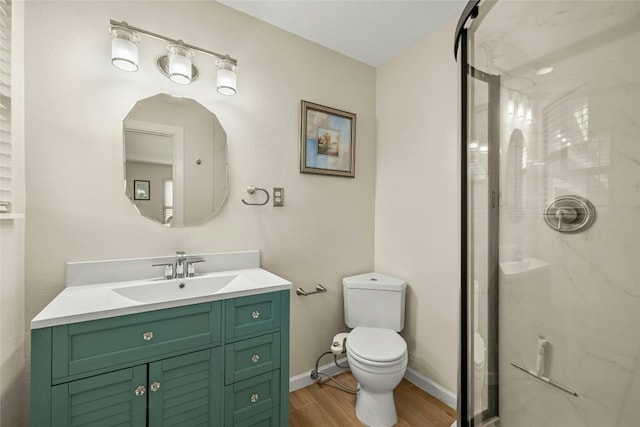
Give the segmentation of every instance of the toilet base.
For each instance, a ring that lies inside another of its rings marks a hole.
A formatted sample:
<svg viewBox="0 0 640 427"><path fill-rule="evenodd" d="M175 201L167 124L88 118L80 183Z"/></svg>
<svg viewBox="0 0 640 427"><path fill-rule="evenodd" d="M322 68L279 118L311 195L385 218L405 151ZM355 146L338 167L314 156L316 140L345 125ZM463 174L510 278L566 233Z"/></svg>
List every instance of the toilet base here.
<svg viewBox="0 0 640 427"><path fill-rule="evenodd" d="M359 390L357 395L355 411L358 420L369 427L389 427L394 426L397 422L397 414L393 394L393 390L381 393L374 393L363 390L358 384Z"/></svg>

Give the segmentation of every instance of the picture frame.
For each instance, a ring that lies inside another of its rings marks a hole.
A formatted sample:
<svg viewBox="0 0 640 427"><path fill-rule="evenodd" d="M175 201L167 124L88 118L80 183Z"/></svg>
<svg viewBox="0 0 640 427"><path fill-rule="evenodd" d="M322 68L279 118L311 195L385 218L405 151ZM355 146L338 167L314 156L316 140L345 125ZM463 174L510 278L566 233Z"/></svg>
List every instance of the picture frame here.
<svg viewBox="0 0 640 427"><path fill-rule="evenodd" d="M301 109L300 173L305 173L348 177L355 178L356 114L302 100Z"/></svg>
<svg viewBox="0 0 640 427"><path fill-rule="evenodd" d="M134 200L150 200L150 181L146 180L134 180Z"/></svg>

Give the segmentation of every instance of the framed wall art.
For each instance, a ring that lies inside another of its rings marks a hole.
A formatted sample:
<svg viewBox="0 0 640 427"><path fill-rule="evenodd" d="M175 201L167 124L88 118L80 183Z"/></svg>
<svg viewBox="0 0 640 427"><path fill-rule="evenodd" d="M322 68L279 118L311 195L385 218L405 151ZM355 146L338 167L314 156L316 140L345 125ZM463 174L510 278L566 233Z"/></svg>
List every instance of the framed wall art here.
<svg viewBox="0 0 640 427"><path fill-rule="evenodd" d="M355 144L356 114L351 113L309 102L303 100L301 104L301 129L300 172L307 173L348 177L355 177Z"/></svg>
<svg viewBox="0 0 640 427"><path fill-rule="evenodd" d="M150 200L150 181L144 180L134 180L134 200Z"/></svg>

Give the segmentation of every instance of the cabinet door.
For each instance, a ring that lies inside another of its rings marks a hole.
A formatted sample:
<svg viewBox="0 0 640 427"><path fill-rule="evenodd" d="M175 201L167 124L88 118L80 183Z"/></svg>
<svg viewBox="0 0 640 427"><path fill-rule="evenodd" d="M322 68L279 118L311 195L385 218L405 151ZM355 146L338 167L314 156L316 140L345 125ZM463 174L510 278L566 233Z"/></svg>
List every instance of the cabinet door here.
<svg viewBox="0 0 640 427"><path fill-rule="evenodd" d="M149 364L149 427L161 427L178 426L182 427L201 426L210 427L221 426L223 421L221 403L222 375L222 353L221 348L217 347L163 360Z"/></svg>
<svg viewBox="0 0 640 427"><path fill-rule="evenodd" d="M147 403L146 382L146 365L142 365L63 384L52 387L52 427L62 427L90 426L92 427L117 426L146 427L146 409Z"/></svg>

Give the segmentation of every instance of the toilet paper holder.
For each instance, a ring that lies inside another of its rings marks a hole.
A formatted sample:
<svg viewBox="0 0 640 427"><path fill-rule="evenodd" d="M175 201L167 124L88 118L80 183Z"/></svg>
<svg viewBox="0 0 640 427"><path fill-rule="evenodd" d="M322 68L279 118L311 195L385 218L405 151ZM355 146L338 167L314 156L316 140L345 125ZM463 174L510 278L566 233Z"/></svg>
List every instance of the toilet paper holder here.
<svg viewBox="0 0 640 427"><path fill-rule="evenodd" d="M306 296L312 295L320 293L324 293L328 290L323 286L321 284L317 284L316 286L316 290L311 292L308 292L303 289L299 287L295 290L297 295Z"/></svg>

